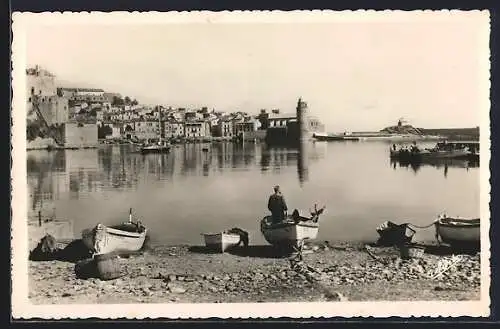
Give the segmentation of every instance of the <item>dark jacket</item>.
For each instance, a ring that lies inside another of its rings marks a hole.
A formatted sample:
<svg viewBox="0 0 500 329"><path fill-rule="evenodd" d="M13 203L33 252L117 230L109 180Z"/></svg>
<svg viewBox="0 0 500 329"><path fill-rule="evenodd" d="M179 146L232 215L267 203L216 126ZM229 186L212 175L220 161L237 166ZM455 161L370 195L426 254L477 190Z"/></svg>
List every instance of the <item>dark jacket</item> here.
<svg viewBox="0 0 500 329"><path fill-rule="evenodd" d="M284 197L280 194L277 193L273 194L269 197L268 206L269 212L270 210L273 215L283 215L286 210L287 212L287 206Z"/></svg>

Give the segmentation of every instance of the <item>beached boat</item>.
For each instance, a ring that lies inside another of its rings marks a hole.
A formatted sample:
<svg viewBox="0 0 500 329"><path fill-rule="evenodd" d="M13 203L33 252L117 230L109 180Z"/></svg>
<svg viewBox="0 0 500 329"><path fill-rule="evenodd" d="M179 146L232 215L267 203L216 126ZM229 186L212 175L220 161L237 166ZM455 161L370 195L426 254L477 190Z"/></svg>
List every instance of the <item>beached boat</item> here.
<svg viewBox="0 0 500 329"><path fill-rule="evenodd" d="M440 238L442 242L455 246L459 246L480 245L480 219L476 218L472 219L454 218L443 215L435 222L436 236Z"/></svg>
<svg viewBox="0 0 500 329"><path fill-rule="evenodd" d="M100 223L96 225L96 227L90 230L86 230L82 232L82 239L87 248L95 254L106 254L112 252L133 252L138 251L143 247L147 234L147 230L140 221L133 222L131 211L130 212L129 221L118 225L108 226Z"/></svg>
<svg viewBox="0 0 500 329"><path fill-rule="evenodd" d="M311 213L311 217L300 216L296 210L292 215L286 217L284 221L276 223L273 223L272 216L265 216L261 221L260 229L266 241L275 246L301 248L303 244L306 240L311 240L316 238L319 230L319 225L318 220L325 207L319 210L318 211L315 206L315 211Z"/></svg>
<svg viewBox="0 0 500 329"><path fill-rule="evenodd" d="M203 233L206 247L215 251L224 252L229 249L236 246L241 243L241 238L239 234L230 233L222 232L217 233Z"/></svg>

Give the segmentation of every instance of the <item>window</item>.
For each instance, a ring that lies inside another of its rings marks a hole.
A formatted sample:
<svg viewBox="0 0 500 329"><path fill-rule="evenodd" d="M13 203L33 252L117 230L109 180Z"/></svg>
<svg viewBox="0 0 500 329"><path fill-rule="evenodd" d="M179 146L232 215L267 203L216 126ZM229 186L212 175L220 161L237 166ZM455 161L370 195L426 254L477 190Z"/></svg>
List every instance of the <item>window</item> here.
<svg viewBox="0 0 500 329"><path fill-rule="evenodd" d="M32 95L36 92L35 91L34 87L31 87L31 93Z"/></svg>
<svg viewBox="0 0 500 329"><path fill-rule="evenodd" d="M28 100L28 102L31 102L31 97L29 97Z"/></svg>

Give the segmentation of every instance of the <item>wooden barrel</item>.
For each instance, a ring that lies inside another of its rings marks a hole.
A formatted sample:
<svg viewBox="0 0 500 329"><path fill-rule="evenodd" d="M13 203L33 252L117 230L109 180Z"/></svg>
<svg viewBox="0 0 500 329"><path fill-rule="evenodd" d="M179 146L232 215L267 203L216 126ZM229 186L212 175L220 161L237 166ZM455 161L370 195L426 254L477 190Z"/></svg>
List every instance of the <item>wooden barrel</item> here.
<svg viewBox="0 0 500 329"><path fill-rule="evenodd" d="M94 258L95 263L98 277L102 280L110 280L115 279L122 276L122 272L117 255L113 253L109 253L107 254L103 254L95 255Z"/></svg>

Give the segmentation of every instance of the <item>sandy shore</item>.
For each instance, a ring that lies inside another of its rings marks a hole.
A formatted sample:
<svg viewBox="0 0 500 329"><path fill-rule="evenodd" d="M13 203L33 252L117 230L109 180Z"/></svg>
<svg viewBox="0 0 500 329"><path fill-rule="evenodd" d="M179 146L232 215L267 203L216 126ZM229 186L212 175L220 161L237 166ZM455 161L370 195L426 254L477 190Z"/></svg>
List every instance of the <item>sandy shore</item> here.
<svg viewBox="0 0 500 329"><path fill-rule="evenodd" d="M140 254L118 259L124 276L114 280L102 281L94 278L85 280L77 278L74 271L75 263L59 261L29 261L29 297L32 303L129 303L146 302L151 303L248 302L313 301L438 300L478 300L480 296L480 277L479 254L461 256L461 260L452 268L436 278L431 278L432 272L442 263L449 260L452 256L426 252L422 257L403 261L395 248L369 248L370 253L362 246L340 244L339 245L309 245L303 256L303 263L292 263L287 256L277 255L270 246L252 246L225 254L209 253L202 247L174 246L155 246Z"/></svg>

